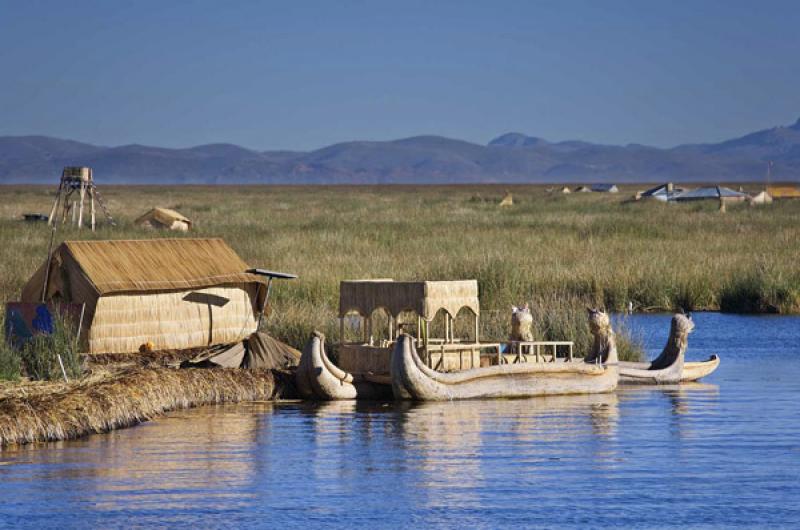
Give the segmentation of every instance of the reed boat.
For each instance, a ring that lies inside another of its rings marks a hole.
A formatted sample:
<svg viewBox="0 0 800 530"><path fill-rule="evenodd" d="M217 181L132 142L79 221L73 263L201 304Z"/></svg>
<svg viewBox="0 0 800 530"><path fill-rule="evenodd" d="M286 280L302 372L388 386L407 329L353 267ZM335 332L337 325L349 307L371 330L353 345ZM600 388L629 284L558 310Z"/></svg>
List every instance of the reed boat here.
<svg viewBox="0 0 800 530"><path fill-rule="evenodd" d="M694 382L714 372L720 364L720 359L718 355L712 354L707 361L702 361L684 362L684 366L681 377L680 382Z"/></svg>
<svg viewBox="0 0 800 530"><path fill-rule="evenodd" d="M390 378L363 374L354 374L344 371L331 362L325 351L325 338L322 333L315 331L303 350L300 362L295 373L295 382L299 395L306 399L312 399L324 401L361 399L370 400L392 398Z"/></svg>
<svg viewBox="0 0 800 530"><path fill-rule="evenodd" d="M413 338L407 334L402 334L397 341L391 357L391 380L395 398L422 401L440 401L485 398L520 398L556 395L585 394L612 392L617 386L619 377L618 358L614 335L608 315L602 311L589 310L590 325L594 339L591 352L584 360L553 362L531 362L483 367L452 373L444 373L431 369L422 361L417 353Z"/></svg>
<svg viewBox="0 0 800 530"><path fill-rule="evenodd" d="M713 372L719 364L719 357L713 354L707 361L697 362L685 362L685 353L688 346L688 336L694 328L694 324L690 316L682 314L675 314L672 319L668 340L661 354L651 362L620 362L620 384L676 384L682 382L695 381Z"/></svg>

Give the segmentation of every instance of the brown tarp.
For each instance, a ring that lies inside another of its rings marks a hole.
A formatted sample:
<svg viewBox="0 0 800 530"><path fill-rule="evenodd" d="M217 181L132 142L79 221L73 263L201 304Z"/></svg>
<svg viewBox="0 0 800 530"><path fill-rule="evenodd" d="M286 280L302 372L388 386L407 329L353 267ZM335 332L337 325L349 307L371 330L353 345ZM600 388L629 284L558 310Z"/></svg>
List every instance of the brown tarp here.
<svg viewBox="0 0 800 530"><path fill-rule="evenodd" d="M211 367L215 366L227 368L260 369L282 369L297 366L300 358L301 352L285 344L262 332L255 332L244 341L236 343L220 351L214 350L203 354L182 365L186 367Z"/></svg>

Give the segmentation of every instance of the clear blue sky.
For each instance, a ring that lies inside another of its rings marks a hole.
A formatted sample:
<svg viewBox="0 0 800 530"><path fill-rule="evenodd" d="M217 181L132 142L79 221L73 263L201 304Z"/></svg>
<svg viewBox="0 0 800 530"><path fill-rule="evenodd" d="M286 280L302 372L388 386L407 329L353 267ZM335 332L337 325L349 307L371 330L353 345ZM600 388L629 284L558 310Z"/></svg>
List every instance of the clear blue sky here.
<svg viewBox="0 0 800 530"><path fill-rule="evenodd" d="M665 146L686 142L715 141L774 125L794 122L800 115L800 4L796 1L471 1L160 1L65 1L0 0L0 135L44 134L107 145L134 143L178 147L225 141L259 149L306 149L351 139L390 139L420 134L438 134L483 143L503 132L518 131L552 140L578 139L619 144L634 142Z"/></svg>

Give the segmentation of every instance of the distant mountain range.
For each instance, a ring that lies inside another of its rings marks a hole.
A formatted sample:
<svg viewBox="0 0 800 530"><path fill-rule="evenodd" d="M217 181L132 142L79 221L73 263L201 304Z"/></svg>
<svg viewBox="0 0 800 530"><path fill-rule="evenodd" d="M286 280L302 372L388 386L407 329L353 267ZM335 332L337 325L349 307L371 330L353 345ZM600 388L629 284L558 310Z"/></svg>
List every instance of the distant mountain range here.
<svg viewBox="0 0 800 530"><path fill-rule="evenodd" d="M739 138L712 144L688 144L666 149L636 144L616 146L577 141L552 142L519 133L507 133L483 145L437 136L419 136L391 141L355 141L336 144L309 152L277 151L256 151L229 144L212 144L183 149L171 149L137 145L106 147L42 136L0 136L0 183L54 183L64 165L92 166L97 182L120 184L370 184L397 183L534 183L702 181L756 181L764 178L767 161L774 161L774 180L800 181L800 119L794 125L763 130Z"/></svg>

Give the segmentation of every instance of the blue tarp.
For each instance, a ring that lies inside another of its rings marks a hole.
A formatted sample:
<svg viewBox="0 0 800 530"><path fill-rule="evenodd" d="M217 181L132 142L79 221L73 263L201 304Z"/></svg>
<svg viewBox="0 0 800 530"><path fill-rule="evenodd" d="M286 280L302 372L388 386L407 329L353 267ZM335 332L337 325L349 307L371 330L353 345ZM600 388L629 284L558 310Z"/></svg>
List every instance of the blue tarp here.
<svg viewBox="0 0 800 530"><path fill-rule="evenodd" d="M711 187L704 187L684 192L673 198L673 200L680 201L711 199L728 198L748 198L747 194L733 190L729 188L718 186L713 186Z"/></svg>

